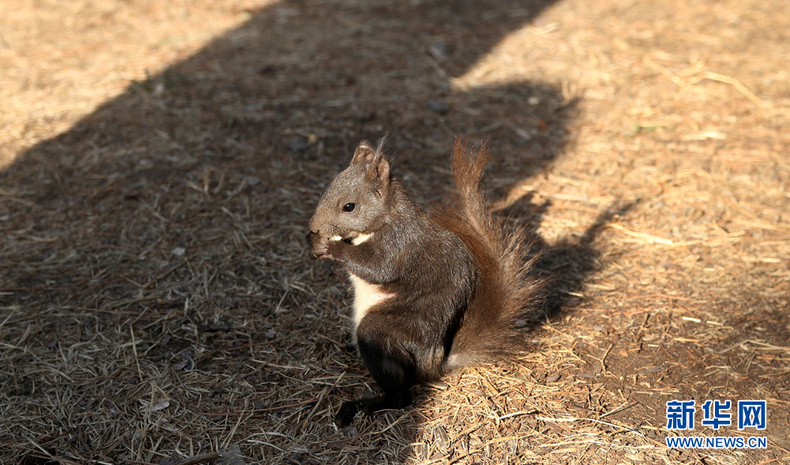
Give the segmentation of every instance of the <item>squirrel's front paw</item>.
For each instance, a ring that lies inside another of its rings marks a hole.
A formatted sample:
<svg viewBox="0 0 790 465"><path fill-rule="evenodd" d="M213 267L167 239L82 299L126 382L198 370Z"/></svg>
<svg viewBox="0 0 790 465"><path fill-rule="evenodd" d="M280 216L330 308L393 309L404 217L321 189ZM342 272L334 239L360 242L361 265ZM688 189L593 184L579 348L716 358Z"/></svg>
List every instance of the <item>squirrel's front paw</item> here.
<svg viewBox="0 0 790 465"><path fill-rule="evenodd" d="M306 237L306 240L310 247L313 255L317 258L326 260L330 260L334 258L329 249L329 241L317 233L311 231Z"/></svg>

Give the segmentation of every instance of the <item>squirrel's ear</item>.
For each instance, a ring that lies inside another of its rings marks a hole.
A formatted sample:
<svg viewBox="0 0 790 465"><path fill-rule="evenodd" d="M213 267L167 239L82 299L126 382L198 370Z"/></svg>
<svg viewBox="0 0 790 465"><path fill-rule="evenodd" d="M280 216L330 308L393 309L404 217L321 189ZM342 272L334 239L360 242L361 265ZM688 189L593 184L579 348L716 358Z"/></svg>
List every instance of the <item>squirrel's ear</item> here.
<svg viewBox="0 0 790 465"><path fill-rule="evenodd" d="M375 149L373 149L367 141L362 141L356 149L352 159L351 164L360 163L368 163L372 161L376 157L377 153Z"/></svg>
<svg viewBox="0 0 790 465"><path fill-rule="evenodd" d="M374 183L378 192L382 193L384 188L389 185L390 171L389 163L384 156L381 149L374 149L368 142L364 141L356 148L351 164L365 164L365 179L369 182Z"/></svg>
<svg viewBox="0 0 790 465"><path fill-rule="evenodd" d="M389 185L390 177L390 170L389 163L380 151L376 156L371 164L369 165L365 176L368 180L373 182L377 187L377 192L381 195Z"/></svg>

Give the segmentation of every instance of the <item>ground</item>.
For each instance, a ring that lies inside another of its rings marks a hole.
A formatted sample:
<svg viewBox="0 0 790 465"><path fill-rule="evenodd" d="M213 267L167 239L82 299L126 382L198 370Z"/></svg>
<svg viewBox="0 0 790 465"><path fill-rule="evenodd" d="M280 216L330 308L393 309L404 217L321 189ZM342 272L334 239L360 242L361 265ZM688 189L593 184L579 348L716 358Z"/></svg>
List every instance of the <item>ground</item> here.
<svg viewBox="0 0 790 465"><path fill-rule="evenodd" d="M790 3L779 1L522 0L271 1L31 0L15 3L0 26L0 297L0 462L25 464L354 463L790 463L790 137ZM456 134L495 153L485 177L494 207L509 219L529 226L535 249L544 253L534 273L553 278L550 307L525 333L525 351L518 363L461 370L432 385L417 387L415 405L336 429L331 419L340 403L376 388L355 354L347 349L350 299L347 279L341 269L310 257L304 241L309 218L322 190L363 138L376 142L386 134L394 171L418 203L428 205L449 192L448 154ZM766 400L767 429L704 426L701 405L707 400ZM766 437L765 449L669 449L664 438L678 436ZM694 431L668 431L666 401L697 401Z"/></svg>

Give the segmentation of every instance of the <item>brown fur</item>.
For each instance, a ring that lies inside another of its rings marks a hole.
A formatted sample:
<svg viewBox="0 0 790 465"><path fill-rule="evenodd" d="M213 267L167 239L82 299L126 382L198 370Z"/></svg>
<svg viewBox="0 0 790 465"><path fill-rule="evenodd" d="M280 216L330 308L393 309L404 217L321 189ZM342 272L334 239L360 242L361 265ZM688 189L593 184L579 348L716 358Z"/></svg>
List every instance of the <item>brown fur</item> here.
<svg viewBox="0 0 790 465"><path fill-rule="evenodd" d="M310 223L311 231L307 239L315 256L341 263L351 275L355 288L355 339L362 359L385 394L378 398L345 402L337 417L340 424L348 423L359 409L373 411L383 408L400 408L411 402L409 387L415 383L437 378L450 369L505 357L523 348L522 336L517 329L519 319L539 301L541 283L528 278L531 262L525 259L525 237L523 232L512 231L492 217L480 187L483 171L490 156L486 151L468 152L460 140L456 142L452 165L457 193L453 201L428 213L412 202L399 182L390 175L389 163L380 151L363 142L357 149L349 167L337 176L324 193ZM363 234L367 240L353 242Z"/></svg>
<svg viewBox="0 0 790 465"><path fill-rule="evenodd" d="M452 169L456 192L453 203L443 205L432 211L432 215L438 224L460 237L475 259L479 278L476 284L473 299L466 311L444 367L449 370L459 367L509 358L524 349L523 320L526 315L540 306L544 296L545 280L532 278L529 273L538 256L528 259L529 243L525 231L508 227L500 220L493 217L480 186L484 169L491 155L484 147L475 153L469 151L460 137L455 144L452 161Z"/></svg>

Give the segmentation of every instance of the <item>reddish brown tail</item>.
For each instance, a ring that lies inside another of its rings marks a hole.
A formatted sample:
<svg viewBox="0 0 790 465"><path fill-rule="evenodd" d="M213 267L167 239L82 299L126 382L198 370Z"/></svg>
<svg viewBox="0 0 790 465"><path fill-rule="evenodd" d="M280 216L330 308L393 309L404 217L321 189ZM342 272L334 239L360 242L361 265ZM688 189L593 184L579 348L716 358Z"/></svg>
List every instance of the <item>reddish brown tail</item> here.
<svg viewBox="0 0 790 465"><path fill-rule="evenodd" d="M453 342L446 368L450 369L509 357L525 348L524 317L540 305L545 285L543 281L529 276L535 259L528 259L529 245L525 231L510 227L491 214L489 205L480 187L484 169L491 155L483 148L475 152L469 150L459 137L455 144L452 162L452 170L457 193L453 203L435 211L433 216L441 225L457 234L471 251L478 267L478 280L473 297Z"/></svg>

